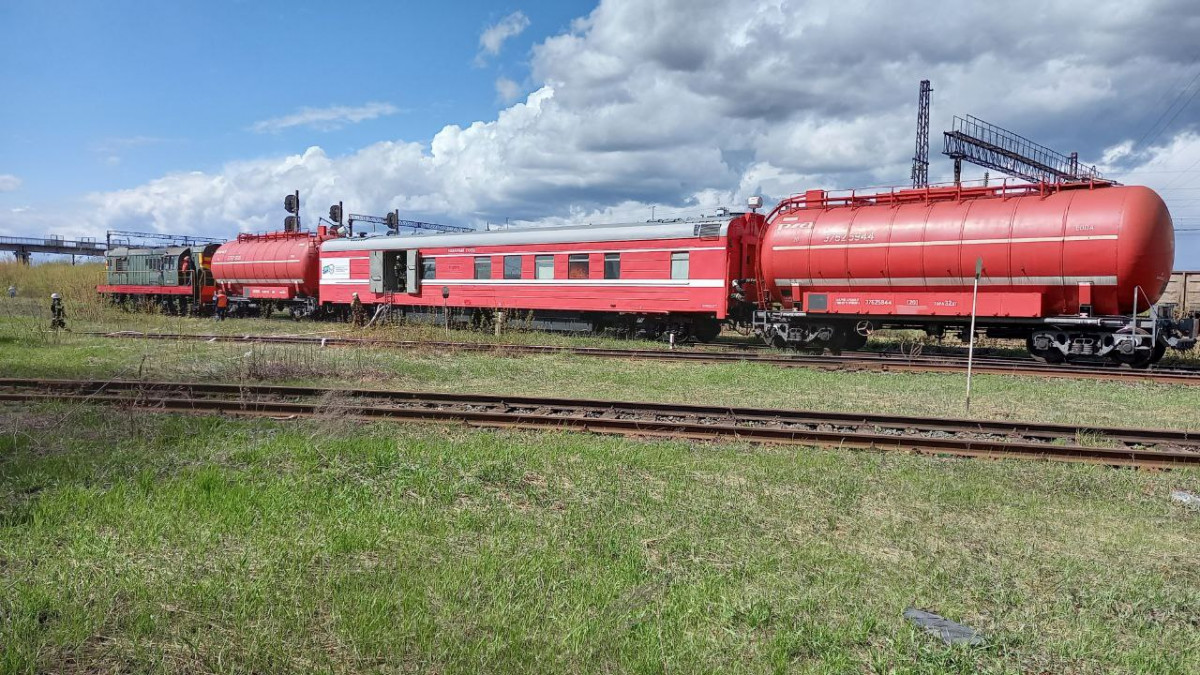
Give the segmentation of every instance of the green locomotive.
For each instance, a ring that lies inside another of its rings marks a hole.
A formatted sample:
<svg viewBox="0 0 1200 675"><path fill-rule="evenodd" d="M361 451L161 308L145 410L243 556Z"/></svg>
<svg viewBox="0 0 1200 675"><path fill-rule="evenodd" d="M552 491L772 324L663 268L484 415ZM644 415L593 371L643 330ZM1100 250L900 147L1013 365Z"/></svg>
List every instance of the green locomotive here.
<svg viewBox="0 0 1200 675"><path fill-rule="evenodd" d="M157 305L167 312L180 314L197 313L207 309L212 299L215 287L211 270L211 259L219 244L209 244L203 247L181 246L145 248L116 247L106 253L106 283L98 286L97 291L119 304L139 302Z"/></svg>

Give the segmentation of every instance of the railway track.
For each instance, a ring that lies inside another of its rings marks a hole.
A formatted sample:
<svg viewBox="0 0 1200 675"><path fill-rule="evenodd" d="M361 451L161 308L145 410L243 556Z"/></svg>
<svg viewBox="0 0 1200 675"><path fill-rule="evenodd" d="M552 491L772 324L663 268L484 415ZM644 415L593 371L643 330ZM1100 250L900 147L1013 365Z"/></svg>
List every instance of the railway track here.
<svg viewBox="0 0 1200 675"><path fill-rule="evenodd" d="M339 337L178 334L123 331L88 334L109 338L302 345L368 347L392 349L462 351L517 355L564 353L583 356L637 360L686 361L704 363L750 362L782 367L798 367L829 370L854 370L908 372L964 373L966 366L966 359L949 355L908 356L875 352L856 352L833 356L811 355L786 355L746 345L719 351L704 347L675 350L624 349L459 342L438 342ZM976 357L973 369L978 374L1022 375L1058 378L1095 379L1185 385L1200 385L1200 371L1181 369L1130 370L1112 366L1052 366L1025 359L997 357Z"/></svg>
<svg viewBox="0 0 1200 675"><path fill-rule="evenodd" d="M564 430L633 436L725 440L986 458L1022 458L1149 468L1200 466L1200 432L1122 428L1092 428L1069 425L977 421L885 415L634 402L356 389L208 383L0 379L0 402L66 402L123 406L157 411L262 416L285 419L308 417L461 423L474 426Z"/></svg>

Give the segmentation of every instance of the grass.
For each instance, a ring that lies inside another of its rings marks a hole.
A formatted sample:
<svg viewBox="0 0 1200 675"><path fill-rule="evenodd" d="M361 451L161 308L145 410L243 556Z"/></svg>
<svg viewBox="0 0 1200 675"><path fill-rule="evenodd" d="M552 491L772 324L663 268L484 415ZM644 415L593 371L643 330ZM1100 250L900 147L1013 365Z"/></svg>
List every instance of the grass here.
<svg viewBox="0 0 1200 675"><path fill-rule="evenodd" d="M491 354L217 343L116 340L61 333L37 344L12 336L0 351L0 372L11 377L122 378L281 382L399 389L619 399L823 410L856 411L954 417L962 415L964 377L952 374L855 372L780 368L751 363L709 364L671 363L601 359L561 354L503 358ZM979 375L974 379L971 418L1057 422L1091 426L1134 426L1200 429L1200 387L1140 383Z"/></svg>
<svg viewBox="0 0 1200 675"><path fill-rule="evenodd" d="M1195 555L1199 514L1169 501L1170 489L1200 491L1197 472L1145 473L1056 464L943 460L912 456L473 430L454 426L362 425L335 418L294 423L11 404L0 407L0 674L50 672L961 672L1184 673L1200 671L1200 565ZM626 362L559 355L507 358L492 355L105 339L44 330L40 296L0 302L0 373L6 376L184 379L263 381L944 415L961 412L962 377L936 374L826 372L761 366ZM1200 387L978 375L971 413L980 418L1196 429ZM81 284L65 296L73 330L341 332L341 326L280 321L226 322L119 313L81 298ZM946 648L900 618L910 604L980 629L989 639L985 648ZM373 332L380 337L445 339L441 330L409 327ZM528 333L512 340L603 345L605 341ZM1079 442L1105 444L1102 435L1084 431ZM451 340L493 338L457 331ZM42 293L31 276L21 290Z"/></svg>
<svg viewBox="0 0 1200 675"><path fill-rule="evenodd" d="M919 457L468 430L464 428L222 420L62 407L7 407L0 449L0 672L564 672L1194 672L1200 668L1200 567L1195 556L1198 514L1170 504L1170 488L1200 489L1196 473L1144 473L1052 464L934 460ZM909 605L931 609L986 633L988 647L947 648L904 623L900 613Z"/></svg>

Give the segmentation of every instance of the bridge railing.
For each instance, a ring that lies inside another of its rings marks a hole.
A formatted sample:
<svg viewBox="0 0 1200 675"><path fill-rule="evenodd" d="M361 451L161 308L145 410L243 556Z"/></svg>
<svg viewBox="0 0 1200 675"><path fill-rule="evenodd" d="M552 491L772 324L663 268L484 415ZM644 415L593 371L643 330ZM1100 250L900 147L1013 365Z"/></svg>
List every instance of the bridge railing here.
<svg viewBox="0 0 1200 675"><path fill-rule="evenodd" d="M102 251L106 248L102 242L87 238L76 240L70 240L54 237L22 237L0 236L0 246L27 246L69 248L91 251Z"/></svg>

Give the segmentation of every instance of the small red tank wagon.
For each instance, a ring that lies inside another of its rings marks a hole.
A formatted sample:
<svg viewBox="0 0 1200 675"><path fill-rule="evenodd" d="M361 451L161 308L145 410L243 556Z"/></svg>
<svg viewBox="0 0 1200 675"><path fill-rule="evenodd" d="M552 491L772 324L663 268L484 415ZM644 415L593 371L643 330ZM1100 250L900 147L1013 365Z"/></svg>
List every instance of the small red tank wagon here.
<svg viewBox="0 0 1200 675"><path fill-rule="evenodd" d="M318 309L319 251L320 243L331 238L325 226L321 226L316 233L301 231L286 231L263 234L240 234L237 239L221 245L213 255L211 267L214 281L232 300L236 310L243 311L248 308L265 309L267 313L276 308L290 310L294 316L310 316Z"/></svg>
<svg viewBox="0 0 1200 675"><path fill-rule="evenodd" d="M691 336L703 341L714 339L737 306L730 298L731 280L745 276L754 260L739 254L745 241L762 228L762 214L725 214L712 218L579 227L535 228L472 233L329 240L321 246L320 295L322 306L331 311L352 301L354 293L367 307L386 304L407 315L421 316L444 311L458 318L481 318L501 312L532 327L574 330L593 330L610 327L652 335L672 333L679 339Z"/></svg>

